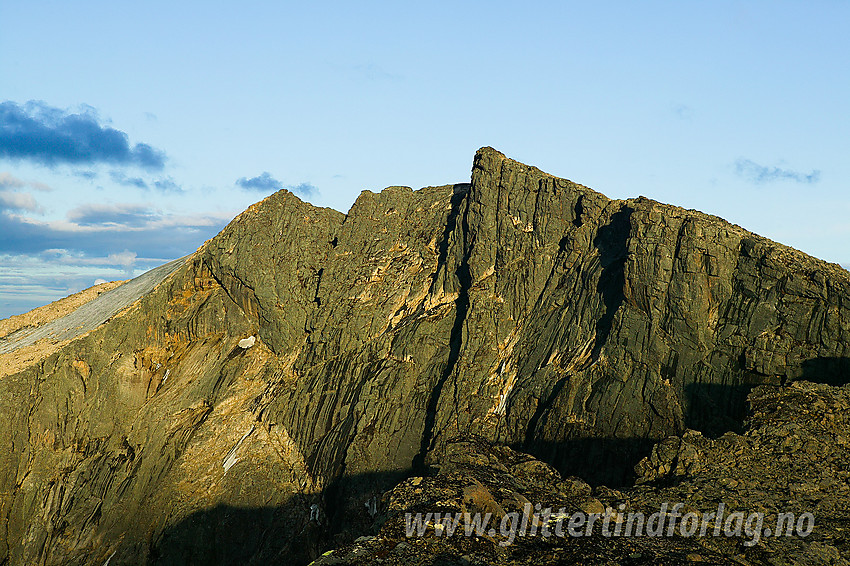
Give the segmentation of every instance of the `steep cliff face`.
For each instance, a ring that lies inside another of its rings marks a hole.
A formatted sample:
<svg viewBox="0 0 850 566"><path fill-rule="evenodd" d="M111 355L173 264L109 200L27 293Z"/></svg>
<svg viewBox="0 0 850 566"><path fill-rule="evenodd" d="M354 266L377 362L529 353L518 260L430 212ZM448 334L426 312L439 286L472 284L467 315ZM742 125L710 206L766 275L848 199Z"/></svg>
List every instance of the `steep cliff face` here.
<svg viewBox="0 0 850 566"><path fill-rule="evenodd" d="M284 190L251 207L146 295L102 325L0 380L0 555L12 564L266 563L287 558L306 561L335 533L354 532L373 521L375 497L414 469L422 473L439 462L448 440L468 434L531 452L563 472L578 473L592 483L625 481L634 463L648 452L652 442L690 427L717 434L740 426L746 392L754 384L779 384L801 378L838 382L850 373L850 273L715 218L642 198L617 201L484 148L475 155L471 184L362 193L347 215L305 204Z"/></svg>
<svg viewBox="0 0 850 566"><path fill-rule="evenodd" d="M447 272L459 274L466 308L457 361L444 386L446 403L439 403L435 432L444 436L460 432L484 432L495 440L528 448L560 467L593 474L583 463L600 464L587 451L603 450L618 457L642 446L639 439L660 437L688 426L718 434L740 425L747 391L752 384L779 383L801 378L836 381L848 375L850 283L847 271L757 236L715 217L642 198L614 202L595 192L505 158L493 150L483 150L476 155L470 191L451 240ZM606 444L569 441L585 437L609 439ZM603 481L617 481L615 475L602 474Z"/></svg>

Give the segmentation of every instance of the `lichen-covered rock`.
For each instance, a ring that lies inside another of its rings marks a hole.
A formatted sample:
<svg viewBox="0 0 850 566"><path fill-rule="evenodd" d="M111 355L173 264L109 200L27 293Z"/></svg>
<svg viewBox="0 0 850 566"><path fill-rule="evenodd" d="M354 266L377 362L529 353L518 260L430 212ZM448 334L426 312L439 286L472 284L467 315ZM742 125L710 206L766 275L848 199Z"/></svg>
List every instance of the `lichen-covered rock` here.
<svg viewBox="0 0 850 566"><path fill-rule="evenodd" d="M697 560L713 564L739 564L727 548L709 549L699 539L680 537L629 537L605 535L600 519L588 535L584 525L575 531L582 536L570 535L568 519L575 514L595 512L598 518L615 509L629 497L615 490L600 487L592 498L590 486L575 478L561 479L552 468L528 455L500 446L495 446L480 438L458 438L447 442L444 458L454 463L441 466L439 472L428 478L414 477L400 483L382 497L380 524L375 536L364 537L342 545L317 559L314 566L337 564L355 565L458 564L504 565L577 564L688 564ZM572 487L567 494L561 488L566 483Z"/></svg>
<svg viewBox="0 0 850 566"><path fill-rule="evenodd" d="M850 426L850 388L799 382L787 387L760 387L748 396L752 411L745 435L729 434L714 440L692 431L661 441L639 465L640 484L619 491L602 486L593 489L574 477L559 481L551 467L527 455L477 439L455 439L447 443L438 474L426 478L416 477L400 483L382 497L380 529L371 537L344 544L313 562L315 566L334 564L381 565L426 564L574 564L583 563L683 565L695 563L784 566L792 564L850 565L847 530L850 525L850 485L847 481L850 458L847 442L835 442ZM578 529L579 536L570 535L568 526L555 530L558 518L578 513L610 513L612 518L607 537L603 524L597 524L590 535L586 529ZM659 534L637 536L625 526L631 514L651 515L665 509L666 525ZM742 528L739 534L727 535L726 523L738 512L749 522L756 512L762 517L751 524L762 526L757 536ZM795 452L786 439L819 446L816 463ZM502 529L510 512L521 515L527 504L528 528ZM706 532L682 530L683 517L693 512L695 521L708 521ZM488 528L476 530L475 513L490 513ZM485 500L488 505L469 505L469 486ZM778 515L792 513L795 521L781 523L786 530L777 535ZM811 512L814 523L798 532L799 517ZM722 530L715 536L715 515L723 504ZM671 533L669 525L674 513L679 513ZM566 484L577 487L566 491L560 488ZM547 520L550 527L545 533L541 527ZM538 529L529 527L537 519Z"/></svg>
<svg viewBox="0 0 850 566"><path fill-rule="evenodd" d="M700 432L688 430L683 437L670 437L660 442L653 447L650 456L643 459L638 463L635 469L638 477L638 481L645 482L667 477L679 477L693 474L702 469L705 457L701 450L688 440L692 438L701 436Z"/></svg>
<svg viewBox="0 0 850 566"><path fill-rule="evenodd" d="M760 386L749 394L750 410L744 434L728 433L716 439L690 434L678 439L666 439L661 445L673 446L679 440L675 462L685 453L700 453L699 466L688 469L683 465L676 476L656 474L655 451L638 465L639 482L628 494L634 504L651 507L665 501L685 501L698 513L712 513L722 501L728 510L757 511L764 514L764 527L773 528L774 536L765 538L752 548L753 562L778 565L799 564L850 564L850 549L846 533L850 524L850 446L845 437L850 426L850 388L800 381L784 387ZM804 513L812 513L814 526L809 536L775 536L778 515L792 512L797 519Z"/></svg>

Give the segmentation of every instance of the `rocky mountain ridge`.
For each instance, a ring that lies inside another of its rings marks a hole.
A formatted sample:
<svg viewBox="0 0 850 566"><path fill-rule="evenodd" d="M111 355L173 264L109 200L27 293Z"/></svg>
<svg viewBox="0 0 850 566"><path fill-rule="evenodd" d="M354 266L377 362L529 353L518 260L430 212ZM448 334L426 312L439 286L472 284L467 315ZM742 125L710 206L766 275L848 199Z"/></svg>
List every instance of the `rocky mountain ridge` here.
<svg viewBox="0 0 850 566"><path fill-rule="evenodd" d="M110 320L0 382L0 562L35 564L307 563L328 546L365 533L375 524L372 502L410 474L428 475L454 438L469 436L525 452L593 485L624 486L635 478L634 467L658 441L694 428L710 436L742 429L748 391L755 385L780 386L801 379L840 384L850 375L850 275L843 269L755 235L715 217L640 198L617 201L484 148L475 155L470 183L420 189L393 186L378 194L364 191L347 214L312 206L284 190L249 208L157 285Z"/></svg>

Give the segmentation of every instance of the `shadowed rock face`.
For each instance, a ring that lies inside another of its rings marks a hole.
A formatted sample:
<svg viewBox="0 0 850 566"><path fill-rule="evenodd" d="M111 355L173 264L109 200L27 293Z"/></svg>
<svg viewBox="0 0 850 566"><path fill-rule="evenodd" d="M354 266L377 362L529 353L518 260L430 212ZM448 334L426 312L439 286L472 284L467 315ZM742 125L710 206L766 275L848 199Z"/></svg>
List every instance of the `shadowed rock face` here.
<svg viewBox="0 0 850 566"><path fill-rule="evenodd" d="M445 443L438 474L406 479L384 494L380 501L381 526L374 533L340 545L317 560L313 566L440 564L524 565L607 564L682 566L697 563L717 565L847 565L850 552L845 532L850 524L850 483L850 453L846 436L850 414L850 388L798 381L787 387L758 386L749 395L750 417L744 435L731 432L712 440L694 430L663 440L636 467L638 484L622 491L603 486L593 488L576 477L563 478L549 466L528 455L472 437L460 437ZM681 503L680 517L693 516L678 522L669 515L660 531L645 530L662 508L672 512ZM621 513L621 521L597 522L589 527L580 519L607 509ZM754 529L736 533L729 516L739 512ZM702 532L681 525L706 524Z"/></svg>
<svg viewBox="0 0 850 566"><path fill-rule="evenodd" d="M26 369L0 381L0 562L59 564L154 564L306 561L335 538L358 533L375 519L368 502L415 469L420 474L439 461L449 439L467 435L530 452L562 472L580 475L591 484L628 482L633 465L650 451L653 441L693 428L712 435L740 427L748 388L800 379L842 383L850 370L850 273L750 233L718 218L641 198L617 201L484 148L475 155L471 183L421 189L391 187L378 194L363 192L348 214L310 206L284 190L249 208L152 291L110 321Z"/></svg>

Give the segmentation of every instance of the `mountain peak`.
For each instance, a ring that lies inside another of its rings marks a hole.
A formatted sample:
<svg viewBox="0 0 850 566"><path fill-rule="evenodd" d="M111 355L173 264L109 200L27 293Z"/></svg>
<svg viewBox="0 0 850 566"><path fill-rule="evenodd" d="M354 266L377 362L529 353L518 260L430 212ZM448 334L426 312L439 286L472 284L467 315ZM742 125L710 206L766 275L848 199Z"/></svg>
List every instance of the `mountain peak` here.
<svg viewBox="0 0 850 566"><path fill-rule="evenodd" d="M43 564L166 561L188 556L202 563L309 561L324 551L323 541L367 532L376 519L384 493L406 477L458 465L457 438L473 439L477 455L493 450L494 462L526 462L527 469L583 478L589 485L629 485L637 463L652 454L652 443L698 430L710 437L742 429L749 389L759 385L781 388L800 380L844 383L850 370L850 277L847 272L714 217L643 198L613 200L587 187L544 173L485 146L474 157L470 183L362 193L347 214L309 204L284 190L248 208L217 235L109 320L0 380L0 519L7 527L0 562Z"/></svg>

